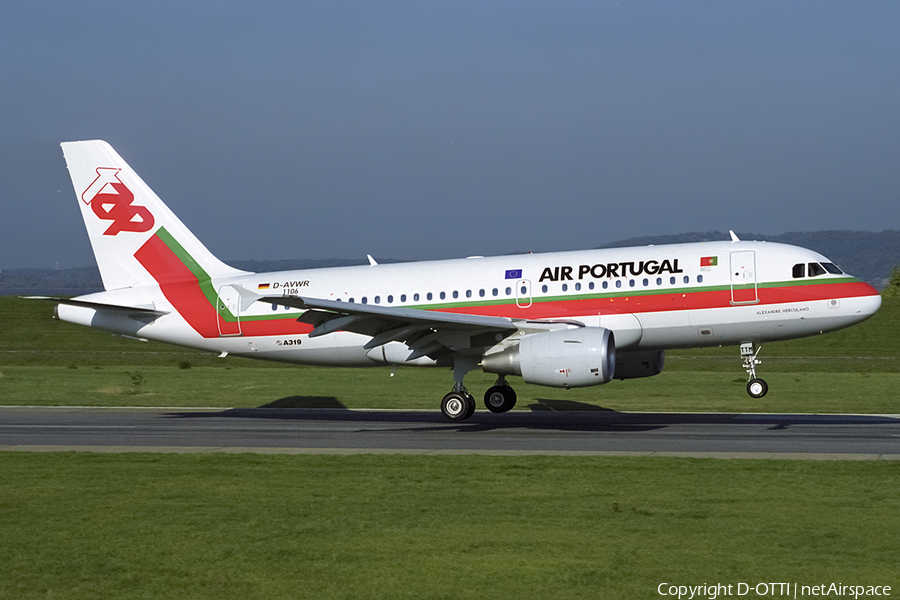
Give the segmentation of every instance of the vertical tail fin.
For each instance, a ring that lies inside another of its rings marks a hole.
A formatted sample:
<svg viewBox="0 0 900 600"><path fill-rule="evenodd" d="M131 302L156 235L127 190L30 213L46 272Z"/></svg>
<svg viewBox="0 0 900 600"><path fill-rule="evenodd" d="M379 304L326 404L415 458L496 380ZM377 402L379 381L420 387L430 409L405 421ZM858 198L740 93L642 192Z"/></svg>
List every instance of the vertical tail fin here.
<svg viewBox="0 0 900 600"><path fill-rule="evenodd" d="M244 273L219 261L182 223L107 142L96 140L61 143L62 148L105 289L109 290L160 283L160 278L175 279L188 272L201 279L237 275ZM169 251L163 257L158 250L163 246ZM147 265L152 261L152 269Z"/></svg>

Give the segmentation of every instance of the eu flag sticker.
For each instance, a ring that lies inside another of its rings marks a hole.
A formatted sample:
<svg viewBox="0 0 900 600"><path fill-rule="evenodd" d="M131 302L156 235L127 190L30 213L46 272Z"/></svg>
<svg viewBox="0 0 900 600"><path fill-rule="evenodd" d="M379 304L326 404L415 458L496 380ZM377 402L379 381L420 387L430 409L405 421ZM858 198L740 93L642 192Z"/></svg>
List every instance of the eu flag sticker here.
<svg viewBox="0 0 900 600"><path fill-rule="evenodd" d="M520 279L522 276L522 269L515 269L511 270L505 270L505 279Z"/></svg>

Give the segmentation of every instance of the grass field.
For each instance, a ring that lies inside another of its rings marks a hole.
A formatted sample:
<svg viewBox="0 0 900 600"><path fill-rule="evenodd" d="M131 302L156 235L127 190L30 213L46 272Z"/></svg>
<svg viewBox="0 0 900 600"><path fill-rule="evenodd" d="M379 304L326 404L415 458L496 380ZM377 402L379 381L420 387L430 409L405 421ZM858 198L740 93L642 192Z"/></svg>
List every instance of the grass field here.
<svg viewBox="0 0 900 600"><path fill-rule="evenodd" d="M449 370L402 368L393 379L388 368L340 369L292 366L231 357L220 359L212 354L151 342L141 342L51 319L52 304L0 296L0 403L7 405L219 406L224 407L341 405L350 408L437 409L440 398L450 389L452 378ZM526 410L560 404L627 411L808 412L900 413L896 390L900 388L900 302L893 298L871 319L855 327L827 335L764 345L760 373L770 384L770 393L760 401L749 398L744 389L746 378L735 347L669 352L664 373L644 380L616 381L604 386L567 391L523 384L518 378L510 378L519 395L518 408ZM491 385L495 377L474 371L465 382L476 395Z"/></svg>
<svg viewBox="0 0 900 600"><path fill-rule="evenodd" d="M657 586L781 582L816 585L833 583L900 586L896 555L900 544L900 466L896 462L794 461L579 457L170 455L0 452L0 598L266 598L466 598L659 598ZM0 403L54 405L285 406L323 405L434 409L452 379L445 370L401 369L393 379L385 369L335 370L262 363L125 339L49 319L50 304L0 297ZM754 401L744 392L745 377L735 348L668 353L666 372L656 377L573 391L517 385L521 410L570 406L621 410L898 413L900 303L893 301L860 326L818 338L766 345L761 373L770 383L770 395ZM466 380L472 390L485 389L494 378L474 372Z"/></svg>
<svg viewBox="0 0 900 600"><path fill-rule="evenodd" d="M318 598L520 598L655 598L658 584L793 582L811 585L833 582L899 586L896 552L900 544L900 469L889 463L459 456L455 457L6 454L0 464L0 598Z"/></svg>

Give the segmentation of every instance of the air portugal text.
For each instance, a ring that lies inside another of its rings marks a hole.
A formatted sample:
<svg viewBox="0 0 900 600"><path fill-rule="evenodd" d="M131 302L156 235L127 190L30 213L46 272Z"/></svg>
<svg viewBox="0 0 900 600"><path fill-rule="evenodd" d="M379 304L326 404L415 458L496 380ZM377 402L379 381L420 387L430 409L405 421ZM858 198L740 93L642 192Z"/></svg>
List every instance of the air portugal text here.
<svg viewBox="0 0 900 600"><path fill-rule="evenodd" d="M635 262L630 260L625 262L588 265L579 265L576 272L576 267L568 266L545 267L538 282L549 281L571 281L575 279L581 280L588 276L597 279L601 278L636 277L644 274L653 275L668 273L674 274L684 272L679 266L679 259L665 259L661 261L652 260Z"/></svg>

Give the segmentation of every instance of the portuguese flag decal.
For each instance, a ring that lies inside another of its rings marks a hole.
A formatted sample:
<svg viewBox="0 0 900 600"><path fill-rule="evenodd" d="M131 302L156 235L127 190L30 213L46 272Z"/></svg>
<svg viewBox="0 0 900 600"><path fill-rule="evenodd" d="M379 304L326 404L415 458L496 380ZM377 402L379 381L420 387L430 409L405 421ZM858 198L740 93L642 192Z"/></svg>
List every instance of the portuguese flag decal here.
<svg viewBox="0 0 900 600"><path fill-rule="evenodd" d="M700 257L700 267L708 267L717 266L718 260L718 256L711 256L707 257Z"/></svg>

